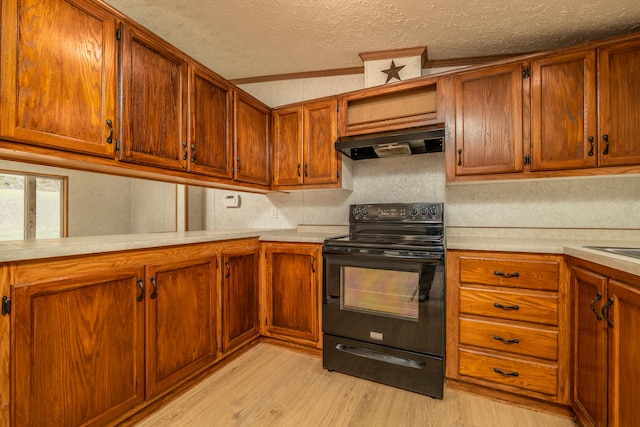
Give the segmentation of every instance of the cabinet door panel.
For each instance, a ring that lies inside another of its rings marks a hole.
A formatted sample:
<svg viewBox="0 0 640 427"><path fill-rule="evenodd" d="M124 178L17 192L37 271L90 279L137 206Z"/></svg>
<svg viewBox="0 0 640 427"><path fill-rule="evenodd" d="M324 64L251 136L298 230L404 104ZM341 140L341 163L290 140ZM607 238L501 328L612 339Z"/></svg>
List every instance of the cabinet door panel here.
<svg viewBox="0 0 640 427"><path fill-rule="evenodd" d="M216 346L215 337L216 302L214 281L215 273L215 262L212 258L153 267L149 267L148 293L149 311L147 354L147 398L180 380L190 373L214 359Z"/></svg>
<svg viewBox="0 0 640 427"><path fill-rule="evenodd" d="M519 172L523 171L522 91L522 64L514 64L455 75L456 149L456 175L463 175Z"/></svg>
<svg viewBox="0 0 640 427"><path fill-rule="evenodd" d="M305 149L304 160L304 184L329 184L338 182L337 172L338 168L338 153L334 147L337 136L337 101L331 101L314 103L304 107L304 145Z"/></svg>
<svg viewBox="0 0 640 427"><path fill-rule="evenodd" d="M278 110L274 113L273 161L274 177L273 185L298 185L303 183L303 146L302 142L303 138L303 119L302 106Z"/></svg>
<svg viewBox="0 0 640 427"><path fill-rule="evenodd" d="M597 155L596 90L595 52L591 50L570 55L566 55L534 61L531 68L532 88L531 93L532 115L532 170L547 170L592 167L596 166Z"/></svg>
<svg viewBox="0 0 640 427"><path fill-rule="evenodd" d="M637 389L640 382L640 363L638 363L638 337L640 337L640 289L632 287L628 285L614 280L609 280L608 295L614 300L607 312L613 323L613 327L608 329L608 378L609 400L608 411L609 417L608 426L621 427L635 425L640 419L640 409L637 398Z"/></svg>
<svg viewBox="0 0 640 427"><path fill-rule="evenodd" d="M158 40L132 27L124 25L123 29L122 46L123 51L122 58L123 124L122 147L120 154L121 160L153 165L175 169L184 169L187 157L186 136L184 131L186 92L187 65L183 58L168 49Z"/></svg>
<svg viewBox="0 0 640 427"><path fill-rule="evenodd" d="M240 93L236 92L235 99L235 115L234 119L235 129L235 180L264 185L270 185L270 165L269 124L270 110Z"/></svg>
<svg viewBox="0 0 640 427"><path fill-rule="evenodd" d="M3 2L2 19L2 48L3 54L1 118L0 131L2 136L20 141L103 156L113 156L113 144L106 142L110 132L107 119L116 127L116 53L115 18L106 11L93 3L81 0L21 0Z"/></svg>
<svg viewBox="0 0 640 427"><path fill-rule="evenodd" d="M144 400L144 302L137 300L140 290L136 280L142 277L142 271L133 269L119 272L104 272L78 278L13 287L12 340L14 346L12 354L15 375L12 382L12 418L14 425L103 425Z"/></svg>
<svg viewBox="0 0 640 427"><path fill-rule="evenodd" d="M640 130L638 126L640 122L640 105L632 100L640 100L640 42L636 41L618 44L599 50L599 76L598 85L600 106L599 117L600 143L599 158L601 166L634 165L640 164ZM609 144L603 139L606 134Z"/></svg>
<svg viewBox="0 0 640 427"><path fill-rule="evenodd" d="M232 168L233 160L230 126L231 92L226 86L197 67L193 67L191 78L191 127L189 165L189 171L226 178L232 178L233 174Z"/></svg>
<svg viewBox="0 0 640 427"><path fill-rule="evenodd" d="M606 322L602 319L598 320L597 315L591 309L591 304L594 303L594 309L599 314L606 297L606 278L591 272L578 268L572 268L572 289L574 304L574 340L573 363L574 375L573 398L573 406L580 419L592 425L605 426L607 421L607 389L606 385L607 347Z"/></svg>

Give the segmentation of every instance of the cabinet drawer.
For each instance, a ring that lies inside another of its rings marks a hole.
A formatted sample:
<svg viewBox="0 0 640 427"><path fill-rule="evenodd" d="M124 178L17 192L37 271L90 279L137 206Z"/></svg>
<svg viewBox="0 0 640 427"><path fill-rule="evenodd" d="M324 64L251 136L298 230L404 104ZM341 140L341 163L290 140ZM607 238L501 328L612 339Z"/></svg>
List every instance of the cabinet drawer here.
<svg viewBox="0 0 640 427"><path fill-rule="evenodd" d="M557 395L557 366L554 364L540 363L460 349L459 354L459 374L479 379L520 388L549 395Z"/></svg>
<svg viewBox="0 0 640 427"><path fill-rule="evenodd" d="M462 344L486 348L502 352L506 352L551 360L557 360L558 348L558 331L551 329L543 329L475 319L460 318L460 331L459 340Z"/></svg>
<svg viewBox="0 0 640 427"><path fill-rule="evenodd" d="M520 288L547 290L557 290L559 278L559 262L550 260L526 260L502 258L491 258L460 256L460 283L473 283Z"/></svg>
<svg viewBox="0 0 640 427"><path fill-rule="evenodd" d="M551 325L558 325L558 298L556 294L550 293L546 295L542 293L533 293L515 292L462 287L460 291L460 312L465 313L504 319Z"/></svg>

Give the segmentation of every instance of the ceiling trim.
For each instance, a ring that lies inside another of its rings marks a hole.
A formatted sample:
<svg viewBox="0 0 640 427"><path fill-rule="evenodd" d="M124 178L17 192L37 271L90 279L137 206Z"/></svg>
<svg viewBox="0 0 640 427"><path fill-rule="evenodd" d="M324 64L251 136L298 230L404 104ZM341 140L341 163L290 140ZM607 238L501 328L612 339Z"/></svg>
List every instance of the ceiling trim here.
<svg viewBox="0 0 640 427"><path fill-rule="evenodd" d="M479 65L494 61L497 61L511 58L517 56L522 56L527 54L505 54L503 55L493 55L472 57L428 60L423 64L423 68L431 69L432 68L439 68L463 66Z"/></svg>
<svg viewBox="0 0 640 427"><path fill-rule="evenodd" d="M364 66L360 66L358 67L343 68L335 69L304 72L270 75L235 79L228 80L233 84L238 85L244 84L266 82L272 81L287 80L318 77L324 77L345 75L358 74L364 74Z"/></svg>
<svg viewBox="0 0 640 427"><path fill-rule="evenodd" d="M381 51L365 52L359 54L360 58L364 61L380 60L385 59L399 58L419 56L421 57L421 64L424 68L424 64L428 61L427 45L426 46L418 47L398 49Z"/></svg>

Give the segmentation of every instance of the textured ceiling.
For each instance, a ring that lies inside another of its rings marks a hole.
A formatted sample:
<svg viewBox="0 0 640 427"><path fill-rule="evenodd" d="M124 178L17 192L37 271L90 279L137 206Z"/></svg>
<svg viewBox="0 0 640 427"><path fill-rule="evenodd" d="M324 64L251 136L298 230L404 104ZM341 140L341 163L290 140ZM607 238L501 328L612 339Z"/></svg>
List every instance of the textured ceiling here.
<svg viewBox="0 0 640 427"><path fill-rule="evenodd" d="M572 45L582 42L640 30L640 0L326 0L105 0L111 5L226 78L232 79L363 66L359 53L422 46L428 46L428 56L430 60L528 52Z"/></svg>

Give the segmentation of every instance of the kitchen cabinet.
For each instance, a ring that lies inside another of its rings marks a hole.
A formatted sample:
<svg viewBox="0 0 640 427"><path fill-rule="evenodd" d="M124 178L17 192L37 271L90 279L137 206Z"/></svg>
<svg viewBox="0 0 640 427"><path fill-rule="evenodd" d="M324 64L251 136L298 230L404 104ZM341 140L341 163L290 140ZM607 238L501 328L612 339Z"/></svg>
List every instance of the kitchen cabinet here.
<svg viewBox="0 0 640 427"><path fill-rule="evenodd" d="M161 263L147 266L148 311L147 334L146 389L148 399L170 387L188 375L214 361L217 355L217 302L216 259L212 256L203 258Z"/></svg>
<svg viewBox="0 0 640 427"><path fill-rule="evenodd" d="M562 255L449 250L447 256L447 378L450 386L474 390L488 389L504 400L542 407L553 404L568 405L570 392L570 324L568 291L569 273Z"/></svg>
<svg viewBox="0 0 640 427"><path fill-rule="evenodd" d="M640 409L635 398L637 386L640 381L640 367L637 362L637 338L640 334L640 278L581 260L572 259L573 321L573 407L579 423L584 426L621 426L634 425L640 418Z"/></svg>
<svg viewBox="0 0 640 427"><path fill-rule="evenodd" d="M188 170L195 173L230 179L233 179L233 155L231 119L232 91L226 82L203 67L192 65L190 69L189 85L190 123Z"/></svg>
<svg viewBox="0 0 640 427"><path fill-rule="evenodd" d="M531 159L531 171L595 167L597 163L597 130L596 69L596 57L594 49L570 54L554 56L532 61L531 66L531 120L532 124Z"/></svg>
<svg viewBox="0 0 640 427"><path fill-rule="evenodd" d="M445 122L443 105L446 101L440 88L440 80L436 78L421 78L408 81L370 88L349 93L339 96L338 136L349 136L443 123Z"/></svg>
<svg viewBox="0 0 640 427"><path fill-rule="evenodd" d="M340 186L340 172L342 157L334 148L334 144L337 138L337 100L329 100L317 101L275 110L273 112L273 188L280 189L301 185L317 188L326 188Z"/></svg>
<svg viewBox="0 0 640 427"><path fill-rule="evenodd" d="M632 100L640 99L640 82L638 78L640 74L640 41L637 38L620 42L613 42L598 49L598 85L599 107L599 146L598 155L600 166L611 166L640 165L640 130L637 125L640 121L640 105Z"/></svg>
<svg viewBox="0 0 640 427"><path fill-rule="evenodd" d="M265 328L263 335L289 342L317 348L321 348L320 331L320 304L322 257L322 245L316 244L282 243L268 242L264 244L265 264L264 284L265 288L264 306Z"/></svg>
<svg viewBox="0 0 640 427"><path fill-rule="evenodd" d="M60 271L51 270L47 278L12 286L12 320L11 324L12 346L11 417L13 426L42 425L103 425L144 401L144 361L145 305L137 280L142 280L144 272L140 267L104 268L92 269L67 277L63 273L65 269L61 267Z"/></svg>
<svg viewBox="0 0 640 427"><path fill-rule="evenodd" d="M253 98L239 91L234 91L234 132L235 166L234 179L238 181L269 186L271 180L270 169L270 109L266 106Z"/></svg>
<svg viewBox="0 0 640 427"><path fill-rule="evenodd" d="M222 352L227 353L235 348L252 340L259 336L259 259L260 245L254 241L246 241L233 245L226 246L222 253L222 323Z"/></svg>
<svg viewBox="0 0 640 427"><path fill-rule="evenodd" d="M0 137L19 142L113 158L115 135L119 121L116 114L116 77L117 63L116 18L95 2L83 0L20 0L2 2L2 36L1 40L2 70L0 113Z"/></svg>
<svg viewBox="0 0 640 427"><path fill-rule="evenodd" d="M177 50L146 30L130 25L122 24L122 72L121 76L122 94L122 136L120 154L120 161L157 166L170 169L185 170L189 153L187 142L187 91L188 65L184 56Z"/></svg>
<svg viewBox="0 0 640 427"><path fill-rule="evenodd" d="M514 63L466 72L457 73L454 77L455 105L455 162L454 166L456 176L523 172L523 130L522 126L523 108L523 63Z"/></svg>

